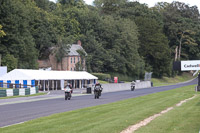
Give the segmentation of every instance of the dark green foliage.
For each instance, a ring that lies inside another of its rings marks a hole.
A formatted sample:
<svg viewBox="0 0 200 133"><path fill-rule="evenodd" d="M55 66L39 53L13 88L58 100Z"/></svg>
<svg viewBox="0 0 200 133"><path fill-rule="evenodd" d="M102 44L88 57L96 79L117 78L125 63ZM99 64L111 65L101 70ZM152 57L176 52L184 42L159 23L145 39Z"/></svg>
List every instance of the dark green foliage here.
<svg viewBox="0 0 200 133"><path fill-rule="evenodd" d="M63 70L62 65L63 67L62 62L63 58L66 57L69 52L70 51L68 51L70 46L67 44L65 44L61 41L63 40L59 40L57 44L52 53L53 54L55 54L56 59L58 63L61 63L61 70Z"/></svg>
<svg viewBox="0 0 200 133"><path fill-rule="evenodd" d="M111 75L110 74L100 73L91 73L95 76L98 77L99 80L111 79Z"/></svg>
<svg viewBox="0 0 200 133"><path fill-rule="evenodd" d="M99 8L101 11L101 13L107 14L111 14L115 13L119 11L121 6L125 4L127 1L128 0L95 0L94 2L95 6Z"/></svg>
<svg viewBox="0 0 200 133"><path fill-rule="evenodd" d="M124 74L113 72L108 73L110 74L113 82L114 78L114 77L118 77L118 80L121 81L126 81L130 82L134 80L141 79L145 79L142 77L144 75L141 75L141 77L140 77L136 75L131 75L131 76Z"/></svg>
<svg viewBox="0 0 200 133"><path fill-rule="evenodd" d="M156 11L149 9L146 5L142 5L137 2L130 2L125 5L124 5L119 13L122 17L132 19L130 20L135 21L135 22L138 27L139 31L139 42L140 40L139 48L139 52L140 56L142 56L145 61L145 67L146 71L152 71L154 76L161 77L162 77L164 73L170 75L170 66L171 68L170 61L171 63L170 52L167 38L164 34L163 31L163 27L162 16Z"/></svg>
<svg viewBox="0 0 200 133"><path fill-rule="evenodd" d="M0 37L2 37L6 35L4 31L2 30L2 26L0 24Z"/></svg>
<svg viewBox="0 0 200 133"><path fill-rule="evenodd" d="M80 58L78 63L76 63L76 67L75 70L77 71L81 71L85 70L85 62L87 54L86 53L84 50L77 50L78 54L79 52Z"/></svg>
<svg viewBox="0 0 200 133"><path fill-rule="evenodd" d="M3 56L2 59L2 64L3 66L7 66L8 71L10 71L16 68L17 68L18 64L17 66L18 62L18 61L13 55L9 54L7 54Z"/></svg>
<svg viewBox="0 0 200 133"><path fill-rule="evenodd" d="M29 8L29 4L31 4L31 1L28 1L23 4L20 0L1 0L0 5L0 22L4 28L7 35L3 38L1 38L0 44L3 48L4 50L2 54L3 57L8 57L7 54L11 54L8 58L2 59L6 62L2 63L2 65L8 65L4 63L8 62L7 61L6 59L10 59L8 60L9 62L11 58L9 57L15 58L19 61L17 61L18 65L18 68L36 68L37 64L36 65L37 55L37 51L35 47L34 38L32 37L29 24L31 20L30 12ZM13 69L14 67L8 66L9 67ZM15 67L16 67L15 65L11 65ZM15 64L15 62L12 63Z"/></svg>
<svg viewBox="0 0 200 133"><path fill-rule="evenodd" d="M50 3L49 0L34 0L37 6L42 9L46 11L48 11L50 7Z"/></svg>
<svg viewBox="0 0 200 133"><path fill-rule="evenodd" d="M55 45L57 41L57 37L55 31L56 30L53 25L54 23L50 15L42 10L37 8L36 9L36 14L34 14L33 20L29 23L33 26L31 26L32 35L34 38L35 46L39 52L39 59L43 59L48 57L49 56L44 54L46 50L50 47Z"/></svg>
<svg viewBox="0 0 200 133"><path fill-rule="evenodd" d="M198 46L198 40L199 36L198 33L200 29L199 16L199 12L197 7L195 6L190 7L187 4L179 2L172 2L171 4L167 4L163 9L162 12L161 12L164 18L164 31L167 36L169 41L169 45L174 52L174 50L177 45L179 49L178 54L178 60L189 60L187 59L193 60L197 58L199 49ZM196 49L195 51L193 50ZM193 55L195 56L190 56Z"/></svg>
<svg viewBox="0 0 200 133"><path fill-rule="evenodd" d="M84 70L83 64L86 63L86 70L90 72L101 73L113 73L119 75L121 79L131 80L143 78L145 71L152 72L154 76L161 77L164 75L170 76L173 74L171 65L175 54L174 50L178 45L180 58L185 60L190 59L198 60L200 57L200 33L199 12L196 6L191 7L184 3L179 2L165 3L161 2L152 8L148 8L147 5L136 2L131 2L127 0L94 0L94 6L87 6L83 0L59 0L55 3L45 0L0 0L0 49L0 53L2 56L2 65L7 65L9 71L16 68L37 68L37 59L48 59L50 54L55 54L58 62L62 62L63 57L68 53L69 45L81 40L83 47L87 54L86 56L81 50L79 53L84 60L80 60L76 65L76 70ZM2 30L3 25L3 31L7 34L2 37ZM53 46L55 49L51 50Z"/></svg>

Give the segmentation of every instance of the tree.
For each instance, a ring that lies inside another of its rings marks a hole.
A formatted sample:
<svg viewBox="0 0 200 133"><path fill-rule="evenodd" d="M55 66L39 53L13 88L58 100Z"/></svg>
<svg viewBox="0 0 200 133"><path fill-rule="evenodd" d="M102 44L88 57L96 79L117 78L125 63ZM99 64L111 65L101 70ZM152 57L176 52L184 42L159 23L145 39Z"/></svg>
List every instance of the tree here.
<svg viewBox="0 0 200 133"><path fill-rule="evenodd" d="M80 8L84 8L85 7L84 3L85 4L83 0L59 0L57 1L65 7L71 8L74 7Z"/></svg>
<svg viewBox="0 0 200 133"><path fill-rule="evenodd" d="M36 68L37 66L37 51L35 48L35 43L30 31L29 22L31 21L30 6L34 4L29 0L25 2L21 3L23 2L20 0L3 0L1 1L0 12L0 22L4 28L5 33L6 31L6 37L2 38L0 43L5 50L6 48L6 50L2 55L3 58L6 57L6 54L10 54L19 61L17 61L18 65L18 68Z"/></svg>
<svg viewBox="0 0 200 133"><path fill-rule="evenodd" d="M35 7L36 8L32 9L32 12L34 12L32 16L32 21L30 21L31 29L30 28L32 36L34 39L35 46L36 48L39 52L39 59L46 59L50 56L48 54L46 55L45 51L46 51L51 47L55 45L57 43L58 39L56 32L56 28L54 25L56 17L54 15L50 15L52 14L46 12L42 9Z"/></svg>
<svg viewBox="0 0 200 133"><path fill-rule="evenodd" d="M4 31L2 29L2 25L0 25L0 37L2 37L6 35Z"/></svg>
<svg viewBox="0 0 200 133"><path fill-rule="evenodd" d="M76 51L79 53L80 57L79 61L80 62L76 63L76 69L77 71L81 71L86 70L85 66L85 62L87 54L86 53L83 49L80 49Z"/></svg>
<svg viewBox="0 0 200 133"><path fill-rule="evenodd" d="M179 38L178 39L179 45L178 49L179 47L178 54L178 60L181 60L181 50L182 44L195 45L197 46L198 45L195 41L190 35L195 34L195 33L189 30L184 30L186 31L180 31L178 34Z"/></svg>
<svg viewBox="0 0 200 133"><path fill-rule="evenodd" d="M128 2L120 9L119 14L121 17L130 19L135 22L138 28L139 33L138 38L139 36L139 53L141 57L145 60L145 70L149 72L152 71L154 76L161 77L165 74L170 75L170 67L171 61L170 57L171 55L170 50L168 46L168 42L166 37L162 29L163 29L163 22L161 14L157 11L153 9L149 9L146 4L141 4L138 2Z"/></svg>
<svg viewBox="0 0 200 133"><path fill-rule="evenodd" d="M70 45L68 44L62 43L64 42L60 39L57 44L55 48L52 53L53 54L55 55L57 61L57 65L59 63L61 63L61 70L63 70L63 66L62 68L63 64L62 62L64 57L66 57L69 52L69 49Z"/></svg>
<svg viewBox="0 0 200 133"><path fill-rule="evenodd" d="M193 47L193 45L197 46L197 44L195 38L195 33L198 32L199 28L199 22L198 17L199 15L198 10L196 6L190 7L184 3L178 2L172 2L172 3L166 6L162 12L162 13L164 17L164 29L165 33L168 37L169 41L169 44L172 49L178 49L177 52L176 54L175 52L175 61L176 59L176 55L178 55L177 59L180 60L181 60L181 56L183 59L189 59L188 56L191 53L184 53L187 51L188 47Z"/></svg>
<svg viewBox="0 0 200 133"><path fill-rule="evenodd" d="M119 11L120 7L121 6L127 2L127 0L108 0L110 1L106 0L95 0L94 3L95 6L100 9L101 12L105 14L110 14L108 15L114 14Z"/></svg>
<svg viewBox="0 0 200 133"><path fill-rule="evenodd" d="M2 61L2 65L5 66L7 66L8 72L16 68L17 68L17 63L18 65L17 60L13 55L7 54L3 57Z"/></svg>

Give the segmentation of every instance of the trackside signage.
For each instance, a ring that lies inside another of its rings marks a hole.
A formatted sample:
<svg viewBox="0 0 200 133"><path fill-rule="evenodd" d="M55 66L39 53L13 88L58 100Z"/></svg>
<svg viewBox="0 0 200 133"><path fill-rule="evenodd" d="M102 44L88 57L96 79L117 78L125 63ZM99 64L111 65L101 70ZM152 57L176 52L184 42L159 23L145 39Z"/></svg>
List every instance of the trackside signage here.
<svg viewBox="0 0 200 133"><path fill-rule="evenodd" d="M200 70L200 60L194 60L192 61L181 61L181 71L185 71L196 70Z"/></svg>

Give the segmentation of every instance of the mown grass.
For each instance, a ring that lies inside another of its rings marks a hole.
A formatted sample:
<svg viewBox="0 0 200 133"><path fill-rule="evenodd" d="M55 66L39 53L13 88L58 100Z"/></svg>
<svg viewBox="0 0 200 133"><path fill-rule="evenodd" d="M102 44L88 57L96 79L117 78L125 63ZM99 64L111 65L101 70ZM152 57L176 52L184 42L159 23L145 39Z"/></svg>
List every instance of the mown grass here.
<svg viewBox="0 0 200 133"><path fill-rule="evenodd" d="M159 133L163 132L170 133L199 133L200 131L199 121L200 119L200 96L197 96L197 97L186 103L179 107L177 107L173 110L169 111L168 113L161 116L157 118L150 123L146 126L142 128L141 128L135 133Z"/></svg>
<svg viewBox="0 0 200 133"><path fill-rule="evenodd" d="M22 124L3 128L0 128L0 133L14 133L12 132L19 133L53 133L57 132L58 133L99 133L117 133L128 127L130 125L135 124L144 119L169 107L173 106L180 101L188 98L193 96L196 92L194 90L194 85L192 86L188 86L168 91L162 92L125 100L109 104L101 105L93 107L86 108L73 111L56 114L46 117L41 118L26 122ZM199 117L198 117L194 118L199 120ZM193 112L197 114L197 111ZM184 117L186 116L181 116Z"/></svg>
<svg viewBox="0 0 200 133"><path fill-rule="evenodd" d="M0 99L8 99L12 98L25 97L37 96L42 95L46 95L46 93L39 93L31 95L19 96L12 96L4 97L0 97Z"/></svg>
<svg viewBox="0 0 200 133"><path fill-rule="evenodd" d="M160 79L156 78L152 78L151 82L152 81L153 82L153 86L161 86L170 85L178 83L187 81L193 79L194 78L196 77L194 77L189 73L182 73L184 74L174 77L175 78L169 77L164 77Z"/></svg>
<svg viewBox="0 0 200 133"><path fill-rule="evenodd" d="M153 82L153 86L161 86L170 85L178 83L187 81L192 79L196 77L193 77L191 73L182 73L182 75L179 75L173 78L174 77L164 77L160 79L158 78L152 78L151 81ZM109 83L109 82L101 80L98 80L98 82L102 84L106 84ZM130 80L132 78L129 77L129 80L128 80L123 81L126 83L131 81L133 80Z"/></svg>

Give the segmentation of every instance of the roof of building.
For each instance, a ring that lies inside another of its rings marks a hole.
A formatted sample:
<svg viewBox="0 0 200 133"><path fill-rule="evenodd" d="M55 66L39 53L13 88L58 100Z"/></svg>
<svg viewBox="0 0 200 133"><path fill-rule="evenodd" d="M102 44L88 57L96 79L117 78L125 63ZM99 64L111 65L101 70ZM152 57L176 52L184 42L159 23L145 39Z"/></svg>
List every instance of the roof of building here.
<svg viewBox="0 0 200 133"><path fill-rule="evenodd" d="M85 53L87 55L85 51L82 47L81 45L77 44L72 44L69 51L68 55L71 56L79 56L79 52L78 54L77 50L83 50Z"/></svg>
<svg viewBox="0 0 200 133"><path fill-rule="evenodd" d="M85 71L47 71L41 70L23 69L15 69L9 72L10 73L4 74L4 75L0 77L0 80L63 80L61 79L68 80L83 80L98 79L97 77Z"/></svg>

